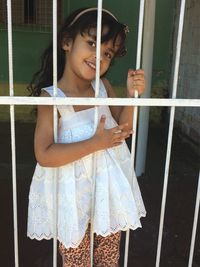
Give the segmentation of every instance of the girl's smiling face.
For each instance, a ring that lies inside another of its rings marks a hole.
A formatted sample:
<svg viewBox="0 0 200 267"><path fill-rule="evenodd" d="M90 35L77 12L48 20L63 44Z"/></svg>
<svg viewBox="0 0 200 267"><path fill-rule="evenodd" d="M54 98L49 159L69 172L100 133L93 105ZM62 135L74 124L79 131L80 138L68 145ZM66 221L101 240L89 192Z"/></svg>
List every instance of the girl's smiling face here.
<svg viewBox="0 0 200 267"><path fill-rule="evenodd" d="M86 80L91 81L95 78L96 68L96 28L92 28L89 33L79 34L76 37L74 41L70 40L63 45L63 48L66 52L66 68L80 78ZM120 37L117 37L116 41L110 40L105 42L101 44L100 67L100 76L106 73L118 49L120 42ZM104 26L102 33L102 35L106 34L108 29Z"/></svg>

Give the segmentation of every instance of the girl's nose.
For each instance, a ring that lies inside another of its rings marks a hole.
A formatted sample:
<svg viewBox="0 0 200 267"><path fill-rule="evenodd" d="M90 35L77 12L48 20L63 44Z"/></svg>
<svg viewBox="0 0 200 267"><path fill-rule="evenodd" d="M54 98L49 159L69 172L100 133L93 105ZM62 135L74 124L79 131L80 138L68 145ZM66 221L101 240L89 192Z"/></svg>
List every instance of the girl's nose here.
<svg viewBox="0 0 200 267"><path fill-rule="evenodd" d="M103 57L101 52L100 57L100 61L102 61ZM96 53L95 56L95 61L97 57L96 58Z"/></svg>

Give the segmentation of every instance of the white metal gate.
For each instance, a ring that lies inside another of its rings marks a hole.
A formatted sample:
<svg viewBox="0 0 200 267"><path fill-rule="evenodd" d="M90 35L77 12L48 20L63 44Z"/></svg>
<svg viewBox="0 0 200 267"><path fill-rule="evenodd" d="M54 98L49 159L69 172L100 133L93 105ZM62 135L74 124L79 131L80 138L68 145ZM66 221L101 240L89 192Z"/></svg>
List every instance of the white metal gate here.
<svg viewBox="0 0 200 267"><path fill-rule="evenodd" d="M174 125L175 107L200 107L200 100L196 99L176 99L176 94L178 78L180 55L184 18L185 4L185 0L181 0L181 4L179 22L176 51L175 65L173 79L173 87L172 98L168 99L156 99L142 98L138 99L136 94L135 99L113 98L104 99L100 98L60 98L56 97L57 93L57 58L56 54L57 48L57 1L53 0L53 57L54 61L53 70L54 98L36 97L15 97L14 94L13 78L12 27L11 0L7 0L8 28L8 35L9 79L10 96L4 96L0 97L0 105L10 105L11 137L12 159L13 202L14 237L15 261L15 267L19 267L18 250L18 231L17 208L16 166L15 125L15 105L54 105L54 128L55 142L57 139L57 116L56 105L102 105L135 106L163 106L170 107L170 120L168 134L167 150L165 166L164 181L161 210L159 233L157 247L157 254L155 266L158 267L160 264L160 259L165 209L170 159L173 129ZM99 82L100 60L100 44L101 22L102 0L98 0L97 36L96 89L95 97L98 95ZM190 253L189 257L188 266L192 266L194 248L200 200L200 175L197 190L196 203L191 241ZM136 69L140 68L142 40L144 14L145 0L140 0L138 39ZM57 229L56 225L57 219L57 202L54 201L55 205L54 224L54 240L53 267L57 266ZM129 231L127 231L126 240L124 266L127 266L128 262ZM135 154L135 137L132 140L132 161L134 164ZM55 187L54 198L57 199L56 169L55 172ZM137 112L134 112L134 130L136 133L136 128ZM95 123L97 126L97 107L95 110ZM91 235L91 242L93 245L93 235ZM91 267L92 265L93 255L91 258ZM91 245L91 254L93 253Z"/></svg>

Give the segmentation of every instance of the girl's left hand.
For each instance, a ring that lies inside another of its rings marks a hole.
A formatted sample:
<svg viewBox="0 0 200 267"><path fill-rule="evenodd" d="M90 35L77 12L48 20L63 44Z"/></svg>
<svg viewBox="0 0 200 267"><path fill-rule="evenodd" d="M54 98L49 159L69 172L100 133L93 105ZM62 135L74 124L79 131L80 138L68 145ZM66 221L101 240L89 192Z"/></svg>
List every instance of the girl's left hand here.
<svg viewBox="0 0 200 267"><path fill-rule="evenodd" d="M134 97L134 93L137 89L139 96L144 93L145 87L145 80L144 71L140 69L138 70L129 69L127 79L127 96L130 97Z"/></svg>

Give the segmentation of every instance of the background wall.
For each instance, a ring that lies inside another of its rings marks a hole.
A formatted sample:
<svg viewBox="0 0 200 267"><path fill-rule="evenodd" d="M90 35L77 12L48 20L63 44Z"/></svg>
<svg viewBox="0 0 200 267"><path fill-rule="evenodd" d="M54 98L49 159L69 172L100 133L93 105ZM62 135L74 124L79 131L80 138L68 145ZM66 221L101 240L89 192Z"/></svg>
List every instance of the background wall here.
<svg viewBox="0 0 200 267"><path fill-rule="evenodd" d="M33 72L37 70L40 62L39 59L42 52L53 35L50 30L44 30L40 27L36 28L26 26L26 28L14 27L13 34L14 78L15 83L25 83L29 82L32 76ZM112 0L106 0L103 7L110 10L125 24L129 25L130 31L127 42L128 53L127 56L116 61L109 75L110 81L116 85L123 84L126 78L127 68L135 66L135 58L137 38L137 28L139 4L140 0L126 0L123 4L121 0L114 1ZM159 78L167 79L169 75L171 36L173 21L173 1L157 0L156 25L154 67L155 79ZM8 82L7 38L7 30L0 27L0 67L0 82ZM91 0L74 0L72 1L63 1L62 11L61 13L63 18L75 9L86 6L95 6L97 1Z"/></svg>
<svg viewBox="0 0 200 267"><path fill-rule="evenodd" d="M27 95L26 86L30 81L34 72L38 70L40 66L40 56L52 37L51 26L48 18L44 19L45 25L42 25L40 20L36 20L35 24L31 23L24 25L18 20L14 19L19 17L17 13L19 9L16 5L16 3L20 4L22 2L14 2L13 11L13 20L14 24L13 31L13 53L14 75L14 85L15 95ZM152 97L165 97L168 91L168 85L170 70L174 9L174 0L157 0L155 34L154 60L153 67L152 92ZM128 36L127 43L128 54L123 58L117 59L108 73L108 78L115 88L118 95L123 96L125 91L126 77L128 68L134 68L136 59L137 32L139 8L140 0L127 0L122 2L121 0L107 0L103 2L103 7L109 9L118 17L120 21L128 25L130 29ZM9 95L8 78L8 70L7 31L5 25L1 21L6 19L6 6L3 0L0 0L0 14L1 12L0 22L0 95ZM71 12L76 9L81 7L94 6L97 4L97 0L76 0L70 1L58 0L58 15L59 23ZM34 116L32 116L32 107L25 107L21 106L16 108L16 119L26 121L34 120ZM44 17L52 13L51 0L45 0L41 3L36 1L37 12L41 18L41 13L45 11ZM153 107L151 110L150 118L158 123L161 120L162 108ZM9 117L6 115L7 107L0 106L0 120L8 120ZM24 8L22 4L21 8Z"/></svg>
<svg viewBox="0 0 200 267"><path fill-rule="evenodd" d="M200 99L200 0L188 0L186 5L182 47L180 63L179 80L177 94L177 98L193 98ZM176 124L180 129L182 133L194 142L194 144L197 144L196 148L199 149L200 141L200 108L177 108L175 120L176 120ZM180 1L177 1L177 12L179 12L179 7ZM176 33L178 21L176 21L176 29L175 31ZM175 35L174 40L175 42ZM175 53L175 46L174 51Z"/></svg>

